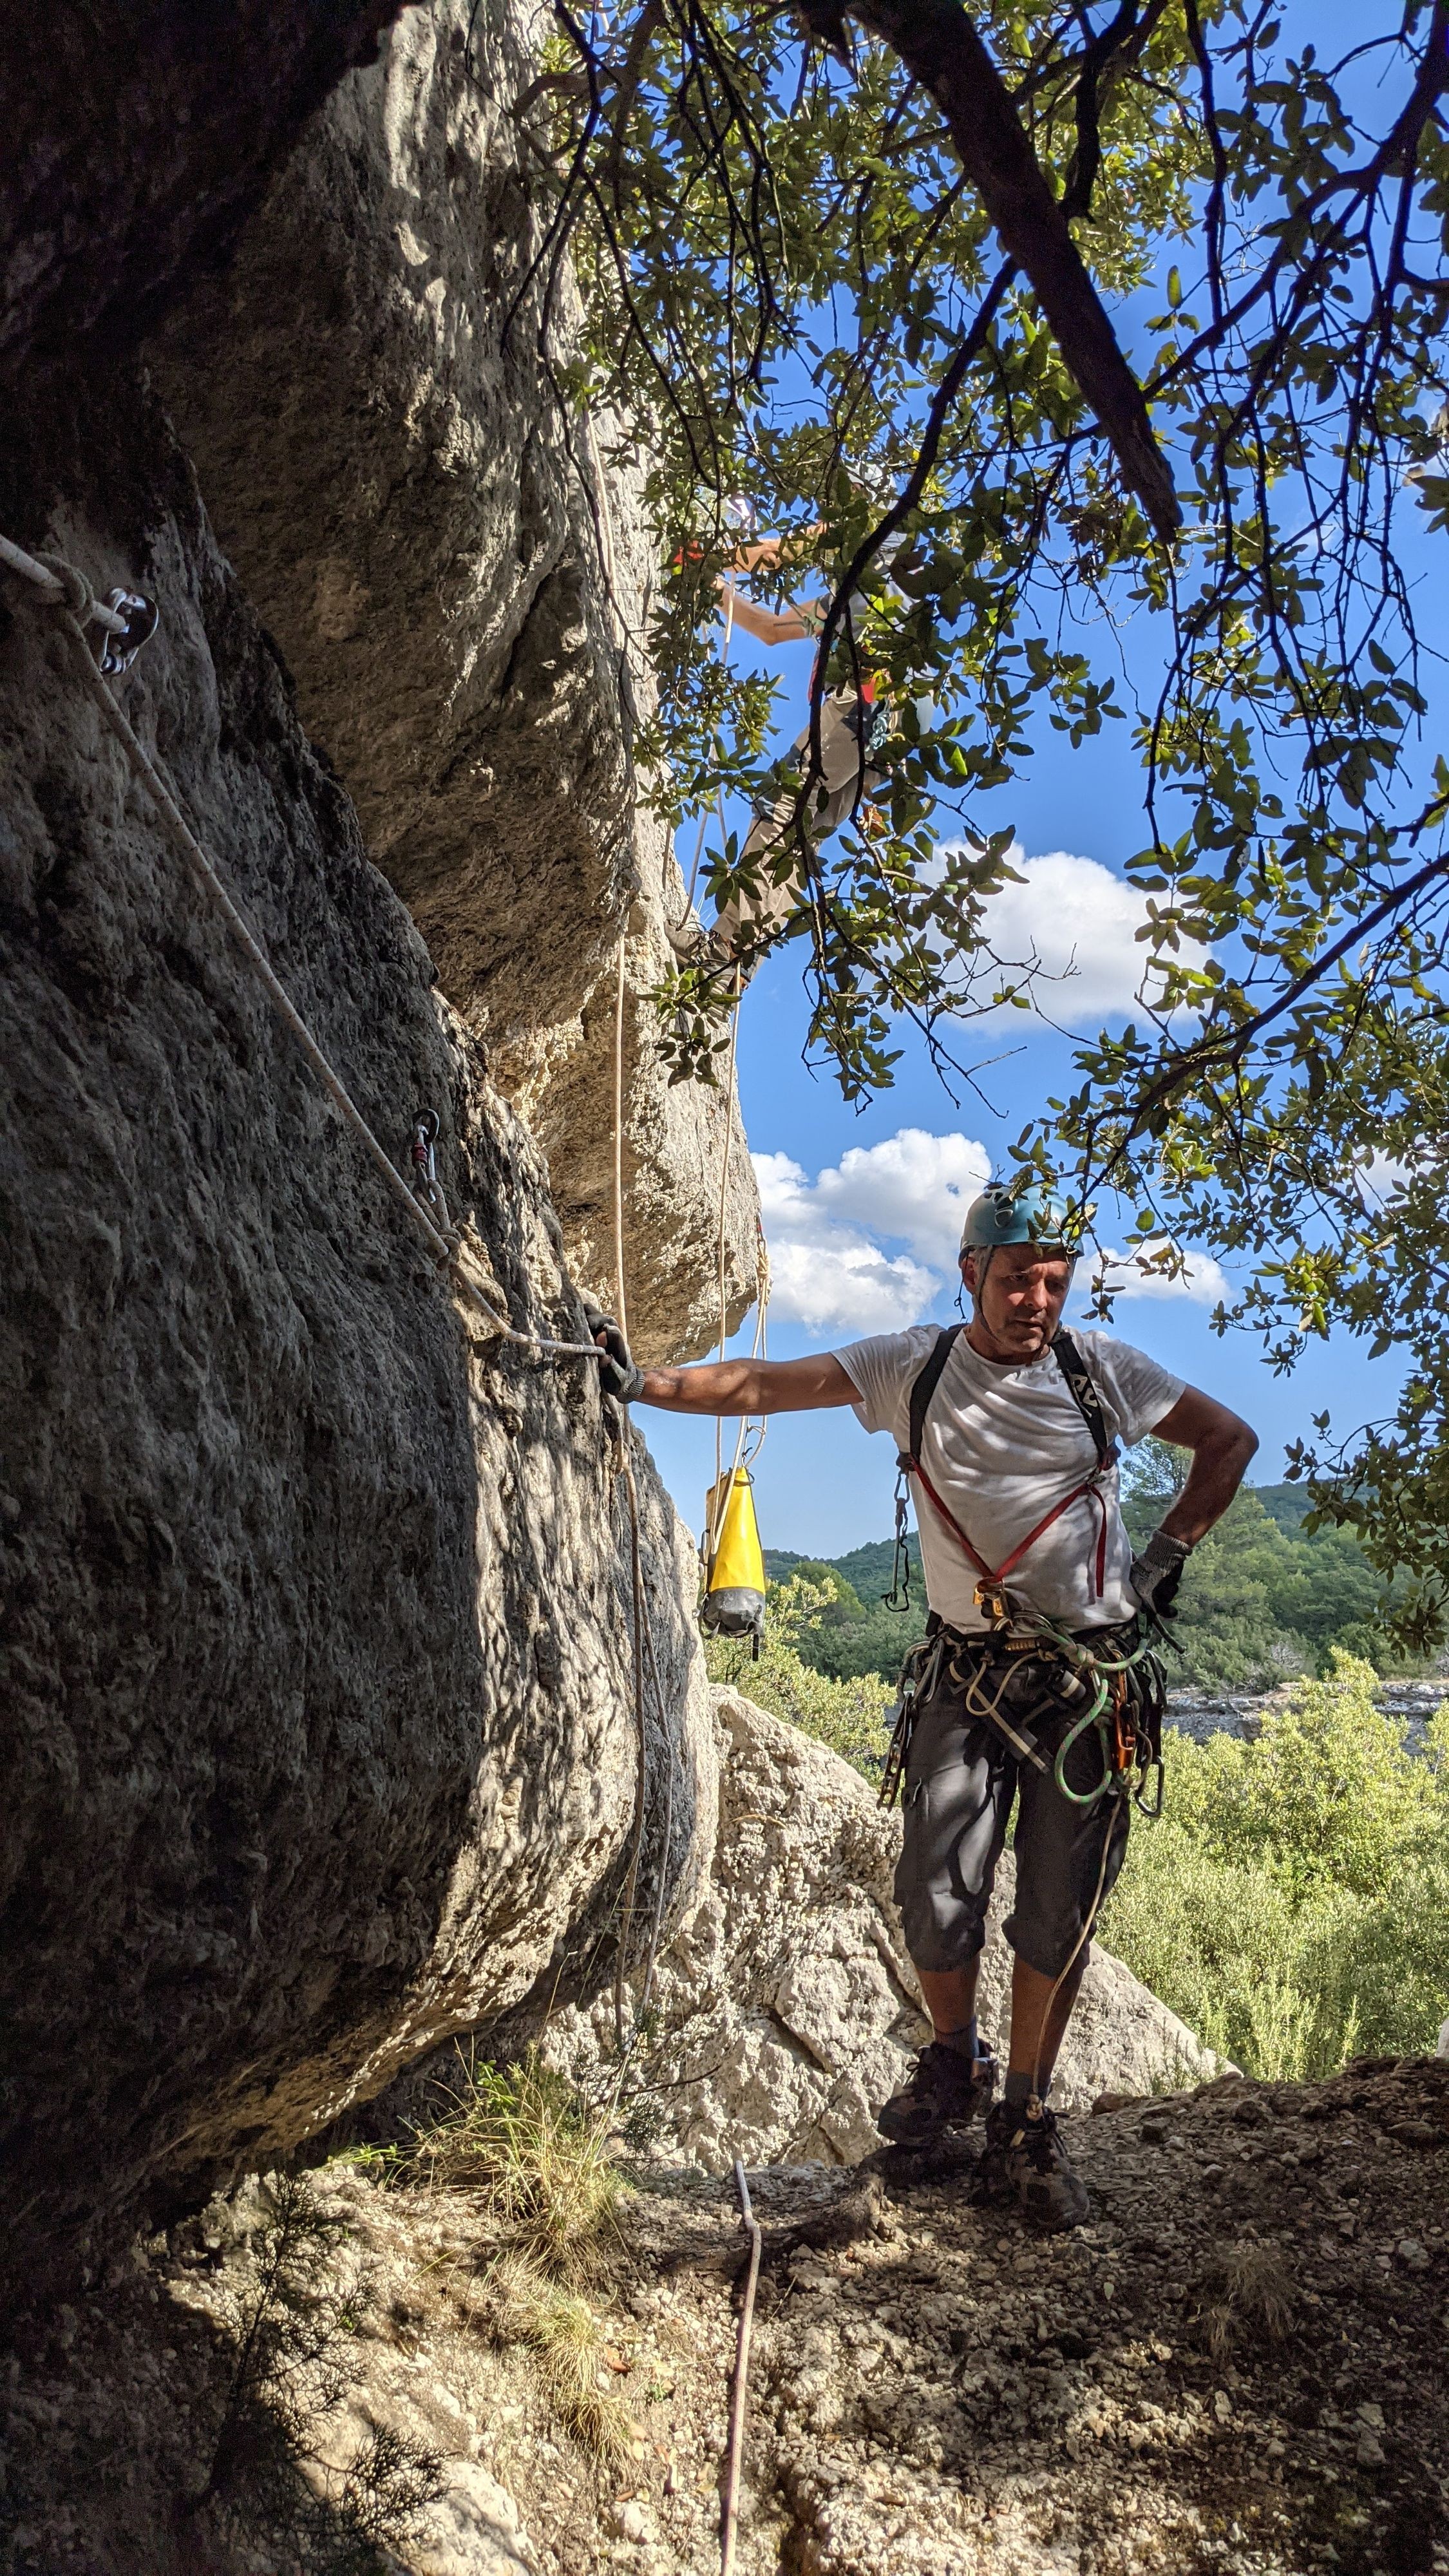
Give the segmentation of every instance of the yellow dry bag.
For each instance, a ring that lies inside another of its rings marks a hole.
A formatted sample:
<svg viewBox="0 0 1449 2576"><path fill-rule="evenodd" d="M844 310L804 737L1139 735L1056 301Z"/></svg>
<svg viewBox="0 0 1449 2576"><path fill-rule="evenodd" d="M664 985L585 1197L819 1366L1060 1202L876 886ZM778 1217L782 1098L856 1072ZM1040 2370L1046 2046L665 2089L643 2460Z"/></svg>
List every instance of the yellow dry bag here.
<svg viewBox="0 0 1449 2576"><path fill-rule="evenodd" d="M701 1625L721 1635L752 1638L752 1657L757 1658L764 1625L765 1573L753 1499L752 1479L746 1467L737 1466L711 1487L705 1502L705 1590L700 1612Z"/></svg>

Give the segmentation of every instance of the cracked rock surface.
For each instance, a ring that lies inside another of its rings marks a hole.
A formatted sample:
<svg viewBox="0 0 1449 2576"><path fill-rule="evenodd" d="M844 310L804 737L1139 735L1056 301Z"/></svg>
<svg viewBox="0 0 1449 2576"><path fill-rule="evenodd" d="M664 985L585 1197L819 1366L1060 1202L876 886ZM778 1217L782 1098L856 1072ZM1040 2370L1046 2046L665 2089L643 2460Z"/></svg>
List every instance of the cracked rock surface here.
<svg viewBox="0 0 1449 2576"><path fill-rule="evenodd" d="M434 1270L151 817L48 617L6 583L0 596L0 712L8 781L0 843L0 1545L4 1571L0 2010L7 2038L0 2119L11 2198L3 2260L25 2280L40 2257L76 2263L89 2228L114 2241L138 2207L279 2154L443 2038L598 1968L633 1825L637 1766L625 1532L594 1371L500 1345ZM366 856L349 801L300 728L285 671L215 544L193 477L155 400L132 379L42 417L0 465L0 525L160 600L162 627L123 689L132 724L168 765L197 828L386 1149L402 1164L419 1107L440 1115L440 1162L484 1272L518 1324L573 1340L582 1322L536 1146L487 1081L476 1040L443 1000L407 910ZM644 1904L686 1864L707 1732L689 1545L639 1446L643 1546L665 1715L649 1722ZM663 1852L664 1775L673 1777L669 1853Z"/></svg>
<svg viewBox="0 0 1449 2576"><path fill-rule="evenodd" d="M751 2160L857 2162L880 2146L873 2114L903 2080L928 2034L891 1889L902 1834L899 1813L881 1811L873 1787L839 1755L726 1687L711 1691L718 1800L703 1821L677 1901L678 1928L662 1949L650 1996L650 2021L641 2082L651 2084L659 2152L719 2168L738 2152ZM1140 2091L1218 2070L1218 2060L1122 1963L1095 1945L1056 2081L1055 2100L1083 2108L1107 2090ZM1012 1957L999 1926L1011 1909L1015 1865L1008 1852L1000 1865L982 1966L979 2020L988 2043L1004 2053ZM553 2060L578 2075L607 2057L613 2038L612 2006L555 2015L545 2043Z"/></svg>

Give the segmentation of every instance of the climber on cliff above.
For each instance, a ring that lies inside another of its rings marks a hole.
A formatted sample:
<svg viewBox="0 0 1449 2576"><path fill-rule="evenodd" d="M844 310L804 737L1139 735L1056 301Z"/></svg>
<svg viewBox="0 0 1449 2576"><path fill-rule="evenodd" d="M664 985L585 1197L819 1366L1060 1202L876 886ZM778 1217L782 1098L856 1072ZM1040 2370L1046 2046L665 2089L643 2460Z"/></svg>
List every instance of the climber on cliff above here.
<svg viewBox="0 0 1449 2576"><path fill-rule="evenodd" d="M903 2148L929 2147L944 2128L986 2111L986 2178L1044 2227L1074 2226L1089 2214L1086 2190L1070 2164L1046 2095L1089 1953L1090 1928L1122 1865L1130 1811L1127 1794L1093 1794L1109 1774L1112 1741L1149 1733L1161 1711L1143 1652L1153 1623L1171 1610L1186 1558L1231 1502L1258 1442L1235 1414L1137 1349L1102 1332L1063 1335L1060 1322L1077 1254L1072 1228L1040 1191L991 1187L968 1207L959 1261L971 1319L943 1334L928 1324L794 1360L733 1359L683 1368L638 1370L616 1326L601 1326L603 1391L685 1414L750 1416L850 1405L867 1431L888 1431L919 1488L920 1545L931 1621L907 1706L904 1840L894 1888L934 2034L907 2084L878 2114L883 2134ZM1004 1934L1014 1953L1009 2061L1002 2101L992 2108L996 2062L978 2040L974 2002L989 1899L1014 1800L1016 1892ZM1120 1514L1116 1448L1152 1433L1193 1453L1186 1484L1136 1559ZM1105 1680L1112 1725L1092 1723L1083 1673Z"/></svg>
<svg viewBox="0 0 1449 2576"><path fill-rule="evenodd" d="M721 906L709 930L690 920L666 932L683 966L720 969L739 965L747 976L773 934L795 912L805 883L806 857L882 787L885 773L870 758L885 724L885 708L874 671L862 665L825 691L820 708L821 772L806 795L782 778L777 796L758 805L739 863L752 874ZM819 636L829 603L824 597L811 597L778 611L764 609L721 575L720 587L733 623L770 647ZM773 536L739 548L728 569L746 572L778 563L785 540ZM807 722L781 769L799 781L808 773L811 728ZM869 603L858 591L848 605L856 614ZM806 537L820 533L818 525L802 532Z"/></svg>

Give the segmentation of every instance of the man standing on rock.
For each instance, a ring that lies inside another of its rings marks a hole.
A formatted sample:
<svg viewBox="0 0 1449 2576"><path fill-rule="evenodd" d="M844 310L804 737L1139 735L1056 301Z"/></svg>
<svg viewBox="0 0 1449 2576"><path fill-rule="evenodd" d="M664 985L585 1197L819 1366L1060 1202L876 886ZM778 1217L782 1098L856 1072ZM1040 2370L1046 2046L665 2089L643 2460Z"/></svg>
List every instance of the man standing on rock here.
<svg viewBox="0 0 1449 2576"><path fill-rule="evenodd" d="M907 2084L878 2114L886 2138L914 2150L986 2110L986 2178L1049 2229L1081 2224L1090 2208L1046 2096L1087 1960L1091 1927L1125 1856L1131 1772L1160 1716L1159 1677L1145 1650L1156 1619L1171 1609L1186 1557L1227 1508L1258 1444L1246 1423L1133 1347L1103 1333L1063 1334L1060 1321L1077 1255L1072 1229L1039 1191L996 1185L969 1206L960 1266L973 1311L964 1329L921 1326L790 1361L737 1359L679 1369L637 1369L616 1326L600 1319L603 1391L677 1412L745 1416L851 1405L867 1430L889 1432L916 1487L930 1630L906 1665L904 1841L894 1888L934 2034ZM997 2064L978 2040L974 1999L989 1899L1014 1802L1016 1895L1004 1933L1015 1954L1009 2060L1002 2100L992 2107ZM1193 1453L1189 1478L1136 1560L1118 1507L1117 1448L1152 1433Z"/></svg>

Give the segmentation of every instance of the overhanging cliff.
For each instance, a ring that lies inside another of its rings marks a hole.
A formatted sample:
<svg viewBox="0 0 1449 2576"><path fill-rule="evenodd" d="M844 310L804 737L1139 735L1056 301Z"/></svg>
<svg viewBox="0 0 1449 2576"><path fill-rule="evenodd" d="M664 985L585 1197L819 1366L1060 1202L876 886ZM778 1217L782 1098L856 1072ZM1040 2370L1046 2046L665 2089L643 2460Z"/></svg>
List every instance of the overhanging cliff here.
<svg viewBox="0 0 1449 2576"><path fill-rule="evenodd" d="M272 187L224 276L178 301L152 358L224 544L295 676L300 712L354 798L370 854L409 904L452 1002L486 1039L492 1076L524 1112L544 1149L574 1275L600 1289L612 1280L615 959L625 938L624 1150L629 1320L648 1357L697 1356L718 1331L717 1240L723 1202L726 1293L732 1327L755 1291L755 1193L741 1128L715 1092L666 1082L651 993L671 960L663 925L687 910L668 832L648 807L633 742L657 695L646 651L656 564L638 504L642 476L615 424L581 415L562 390L578 314L566 270L554 276L535 199L538 162L525 101L536 81L526 10L439 0L402 14L373 66L346 77Z"/></svg>
<svg viewBox="0 0 1449 2576"><path fill-rule="evenodd" d="M29 2280L228 2172L276 2156L443 2037L596 1989L687 1871L707 1736L688 1544L638 1442L644 1582L662 1685L638 1746L622 1507L591 1363L550 1364L490 1339L430 1265L162 836L43 604L1 579L0 1156L0 1541L4 1541L1 2114L12 2197L6 2261ZM313 378L313 429L365 476L408 457L417 512L384 541L420 569L390 639L334 684L359 718L332 760L311 738L326 674L299 629L304 701L212 530L202 484L150 377L119 351L180 281L200 293L184 240L145 295L115 292L132 208L148 262L150 125L97 141L92 232L73 210L55 255L96 324L53 366L12 372L0 456L0 530L157 599L162 628L120 689L128 711L369 1120L400 1165L420 1109L439 1114L441 1172L516 1323L575 1338L581 1281L605 1270L614 954L628 920L626 1210L638 1311L654 1347L691 1347L709 1331L724 1130L718 1101L662 1088L646 1000L673 861L635 820L618 667L584 492L513 384L505 407L522 499L500 518L499 485L472 528L465 580L441 584L475 482L407 393L418 435L388 411L410 381L376 349L377 423ZM176 113L168 189L202 242L233 224L238 194L207 116ZM527 866L522 834L561 725L580 759L528 841L548 890L491 949L488 923ZM449 960L454 1008L407 904L372 862L349 788L377 836L388 776L355 756L372 733L391 747L400 837L384 854ZM385 103L456 12L406 14L407 46L344 91L341 124ZM726 1194L737 1284L753 1251L753 1195L738 1136ZM368 291L413 271L397 230L362 188L357 221L378 224ZM26 116L66 129L65 47L47 94L32 48ZM478 274L456 289L486 339L497 280L473 234ZM475 775L490 745L514 822L493 832ZM404 858L435 805L447 818L415 879ZM492 217L530 239L527 196L504 191ZM485 1046L534 1116L532 1131L489 1079ZM0 257L17 276L34 244L13 220ZM224 488L236 556L261 539ZM237 452L265 447L261 378L254 407ZM540 1133L569 1206L569 1240L555 1215ZM119 13L101 10L95 44L120 45ZM300 145L330 169L331 124ZM231 58L241 116L249 56Z"/></svg>

